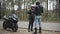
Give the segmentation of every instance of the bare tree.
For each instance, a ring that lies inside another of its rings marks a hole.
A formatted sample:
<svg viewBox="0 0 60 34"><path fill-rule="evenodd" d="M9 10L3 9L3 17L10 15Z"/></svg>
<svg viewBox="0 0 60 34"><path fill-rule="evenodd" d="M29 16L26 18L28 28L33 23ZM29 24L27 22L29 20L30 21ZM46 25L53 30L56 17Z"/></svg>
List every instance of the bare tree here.
<svg viewBox="0 0 60 34"><path fill-rule="evenodd" d="M57 15L58 13L59 19L60 17L60 0L56 0L57 3L56 8L56 10L55 8Z"/></svg>

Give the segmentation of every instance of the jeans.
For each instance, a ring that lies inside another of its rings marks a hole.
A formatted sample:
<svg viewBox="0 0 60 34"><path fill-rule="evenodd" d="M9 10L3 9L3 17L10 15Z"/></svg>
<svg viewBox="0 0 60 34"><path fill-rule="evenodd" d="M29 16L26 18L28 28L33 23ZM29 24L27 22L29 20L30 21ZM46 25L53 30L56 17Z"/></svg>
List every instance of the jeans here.
<svg viewBox="0 0 60 34"><path fill-rule="evenodd" d="M37 22L40 28L41 26L41 16L35 16L35 28L37 28Z"/></svg>

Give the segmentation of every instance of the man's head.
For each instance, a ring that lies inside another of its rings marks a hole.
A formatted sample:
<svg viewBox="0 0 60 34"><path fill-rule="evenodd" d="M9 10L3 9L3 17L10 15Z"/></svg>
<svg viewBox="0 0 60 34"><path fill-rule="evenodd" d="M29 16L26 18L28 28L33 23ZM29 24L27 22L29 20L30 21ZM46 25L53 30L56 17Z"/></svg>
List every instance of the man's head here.
<svg viewBox="0 0 60 34"><path fill-rule="evenodd" d="M40 2L38 1L37 0L36 5L40 5Z"/></svg>

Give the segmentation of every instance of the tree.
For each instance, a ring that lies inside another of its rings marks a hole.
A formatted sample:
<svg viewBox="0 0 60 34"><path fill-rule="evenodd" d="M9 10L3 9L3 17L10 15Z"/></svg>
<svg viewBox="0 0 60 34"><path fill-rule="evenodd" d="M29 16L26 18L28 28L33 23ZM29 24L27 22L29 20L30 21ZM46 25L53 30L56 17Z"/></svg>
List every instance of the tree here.
<svg viewBox="0 0 60 34"><path fill-rule="evenodd" d="M59 19L60 17L60 0L56 0L57 3L56 8L56 10L55 8L57 15L58 13Z"/></svg>
<svg viewBox="0 0 60 34"><path fill-rule="evenodd" d="M1 1L0 3L0 20L1 18Z"/></svg>

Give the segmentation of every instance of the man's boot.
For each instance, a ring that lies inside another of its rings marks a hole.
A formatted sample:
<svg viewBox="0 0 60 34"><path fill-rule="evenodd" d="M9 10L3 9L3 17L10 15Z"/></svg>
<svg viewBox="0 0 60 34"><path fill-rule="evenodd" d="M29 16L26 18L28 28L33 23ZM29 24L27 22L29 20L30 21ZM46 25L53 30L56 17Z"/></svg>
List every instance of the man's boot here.
<svg viewBox="0 0 60 34"><path fill-rule="evenodd" d="M37 28L35 28L35 30L34 34L37 34Z"/></svg>
<svg viewBox="0 0 60 34"><path fill-rule="evenodd" d="M43 33L40 31L42 30L40 26L39 28L39 33Z"/></svg>

